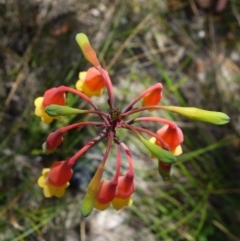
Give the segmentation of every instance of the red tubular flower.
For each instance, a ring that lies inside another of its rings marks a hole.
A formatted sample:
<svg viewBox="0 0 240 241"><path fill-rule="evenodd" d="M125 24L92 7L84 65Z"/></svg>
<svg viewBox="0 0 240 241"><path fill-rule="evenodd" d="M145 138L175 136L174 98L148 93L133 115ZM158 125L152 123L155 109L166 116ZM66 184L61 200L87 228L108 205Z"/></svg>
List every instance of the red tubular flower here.
<svg viewBox="0 0 240 241"><path fill-rule="evenodd" d="M103 180L101 183L100 190L99 188L98 194L96 200L99 203L103 205L104 205L112 201L116 195L117 191L117 187L118 183L112 180L111 181Z"/></svg>
<svg viewBox="0 0 240 241"><path fill-rule="evenodd" d="M119 176L118 179L117 194L111 203L113 207L117 210L119 210L125 206L131 206L132 202L133 204L132 195L135 189L134 175L134 171L133 166L131 154L127 146L122 142L121 141L121 146L125 152L127 156L129 167L129 168L126 174L124 175Z"/></svg>
<svg viewBox="0 0 240 241"><path fill-rule="evenodd" d="M165 125L157 131L157 135L161 137L168 145L170 149L171 152L173 152L177 147L178 146L183 142L184 138L183 134L181 129L175 125ZM160 147L161 146L161 142L160 144L157 140L156 145L157 143Z"/></svg>
<svg viewBox="0 0 240 241"><path fill-rule="evenodd" d="M92 67L90 68L89 68L87 72L80 72L79 75L79 79L76 84L76 88L80 91L87 95L88 97L97 96L101 95L103 91L103 87L105 86L105 81L102 75L96 68ZM108 73L104 70L103 70L105 74L107 74Z"/></svg>
<svg viewBox="0 0 240 241"><path fill-rule="evenodd" d="M62 133L58 130L54 132L53 132L48 136L46 141L43 145L43 150L49 152L53 151L61 144L63 140Z"/></svg>
<svg viewBox="0 0 240 241"><path fill-rule="evenodd" d="M84 83L85 83L86 88L90 89L91 90L99 90L105 86L105 82L102 76L98 70L96 68L92 67L87 72L86 78Z"/></svg>
<svg viewBox="0 0 240 241"><path fill-rule="evenodd" d="M60 89L55 87L50 89L45 92L43 98L44 98L43 101L43 106L46 107L52 104L63 105L65 105L66 102L65 93L59 90Z"/></svg>
<svg viewBox="0 0 240 241"><path fill-rule="evenodd" d="M119 147L120 146L116 145L117 159L116 167L116 171L114 176L111 181L103 180L101 183L101 185L96 198L95 207L101 210L104 210L110 203L113 200L117 193L118 180L120 172L121 166L121 157Z"/></svg>
<svg viewBox="0 0 240 241"><path fill-rule="evenodd" d="M117 194L116 197L125 199L126 198L130 197L133 193L135 189L135 186L134 177L133 173L128 172L124 175L119 177L118 182L117 190Z"/></svg>
<svg viewBox="0 0 240 241"><path fill-rule="evenodd" d="M119 210L125 206L131 206L133 202L132 197L132 195L135 189L135 185L133 172L129 170L124 176L120 176L118 180L117 193L117 194L111 203L114 208L114 209Z"/></svg>
<svg viewBox="0 0 240 241"><path fill-rule="evenodd" d="M155 88L143 97L142 106L144 107L157 105L160 101L162 97L162 84L160 83L158 83Z"/></svg>
<svg viewBox="0 0 240 241"><path fill-rule="evenodd" d="M124 175L119 176L118 181L117 193L116 197L121 198L123 199L128 198L132 195L135 189L134 174L134 170L132 158L130 151L126 145L122 142L121 141L121 146L125 152L127 156L129 168L126 174Z"/></svg>
<svg viewBox="0 0 240 241"><path fill-rule="evenodd" d="M53 104L61 105L65 105L66 100L65 99L65 92L60 91L60 89L58 88L51 88L45 92L43 97L39 97L35 99L34 103L36 108L35 109L35 115L39 116L43 122L47 123L51 123L53 120L54 119L58 118L56 117L52 117L48 115L45 111L45 108L50 105Z"/></svg>
<svg viewBox="0 0 240 241"><path fill-rule="evenodd" d="M68 165L68 161L57 161L59 162L54 162L50 169L48 168L43 169L42 176L39 177L38 182L39 187L43 188L44 196L48 198L54 196L58 197L62 197L65 193L65 189L69 186L69 180L71 179L72 175L72 170L70 165Z"/></svg>
<svg viewBox="0 0 240 241"><path fill-rule="evenodd" d="M48 175L47 182L50 184L54 186L60 187L67 183L71 178L73 173L70 165L69 167L67 161L56 161L58 162L54 162L50 169L50 171Z"/></svg>

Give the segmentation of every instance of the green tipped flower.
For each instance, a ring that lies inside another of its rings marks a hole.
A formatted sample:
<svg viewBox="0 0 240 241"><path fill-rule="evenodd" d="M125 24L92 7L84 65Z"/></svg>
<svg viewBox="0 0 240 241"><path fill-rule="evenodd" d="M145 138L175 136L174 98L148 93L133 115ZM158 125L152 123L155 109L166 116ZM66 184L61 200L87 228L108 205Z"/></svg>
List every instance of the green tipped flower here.
<svg viewBox="0 0 240 241"><path fill-rule="evenodd" d="M95 202L98 192L100 188L101 179L104 168L104 164L100 164L94 176L88 186L87 191L85 197L81 206L81 213L83 217L86 217L90 215L94 207Z"/></svg>
<svg viewBox="0 0 240 241"><path fill-rule="evenodd" d="M202 121L210 123L217 125L222 125L228 123L230 120L229 116L224 113L220 112L213 111L209 111L193 107L186 107L168 106L162 106L162 109L171 111L182 115L191 119Z"/></svg>
<svg viewBox="0 0 240 241"><path fill-rule="evenodd" d="M45 112L50 116L52 117L68 115L75 114L79 114L84 113L87 111L74 108L70 108L72 107L57 105L53 104L51 105L50 105L45 108Z"/></svg>
<svg viewBox="0 0 240 241"><path fill-rule="evenodd" d="M96 54L94 50L90 44L87 36L83 33L78 33L75 38L78 44L82 51L85 58L92 64L97 68L100 67L100 64L97 58Z"/></svg>
<svg viewBox="0 0 240 241"><path fill-rule="evenodd" d="M96 198L93 198L87 194L86 194L83 201L81 205L81 213L84 218L88 216L92 213L94 207L95 199Z"/></svg>
<svg viewBox="0 0 240 241"><path fill-rule="evenodd" d="M170 153L172 152L167 151L156 145L147 140L140 135L138 136L142 142L148 149L151 153L153 155L162 161L162 162L170 164L171 163L173 163L177 161L176 157L172 154Z"/></svg>

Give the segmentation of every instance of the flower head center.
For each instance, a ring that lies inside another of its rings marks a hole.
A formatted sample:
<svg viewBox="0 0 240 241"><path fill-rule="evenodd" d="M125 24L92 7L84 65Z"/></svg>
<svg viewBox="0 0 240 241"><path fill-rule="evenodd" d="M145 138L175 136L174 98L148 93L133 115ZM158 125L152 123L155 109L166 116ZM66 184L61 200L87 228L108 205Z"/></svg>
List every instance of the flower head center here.
<svg viewBox="0 0 240 241"><path fill-rule="evenodd" d="M112 122L119 120L122 113L121 112L119 108L114 108L116 109L113 109L110 111L111 121L114 121Z"/></svg>

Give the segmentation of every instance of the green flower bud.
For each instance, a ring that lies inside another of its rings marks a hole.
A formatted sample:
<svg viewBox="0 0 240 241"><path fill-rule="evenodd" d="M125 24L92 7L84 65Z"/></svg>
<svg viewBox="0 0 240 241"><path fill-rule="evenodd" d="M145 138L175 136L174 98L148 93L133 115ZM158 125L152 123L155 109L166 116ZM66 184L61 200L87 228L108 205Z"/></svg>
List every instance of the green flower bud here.
<svg viewBox="0 0 240 241"><path fill-rule="evenodd" d="M200 109L193 107L188 107L168 106L161 106L162 109L171 111L182 115L191 119L202 121L218 125L222 125L228 123L230 120L229 116L224 113L221 112L211 111Z"/></svg>
<svg viewBox="0 0 240 241"><path fill-rule="evenodd" d="M166 150L165 150L158 146L152 143L144 138L140 135L138 135L138 136L142 142L148 149L151 153L153 155L162 161L162 162L170 164L171 163L173 163L177 161L176 157L170 152Z"/></svg>
<svg viewBox="0 0 240 241"><path fill-rule="evenodd" d="M88 37L83 33L78 33L76 36L76 40L83 53L84 57L92 64L97 68L100 67L100 64L97 58L96 54L94 50L91 46L89 42Z"/></svg>
<svg viewBox="0 0 240 241"><path fill-rule="evenodd" d="M77 108L70 108L72 107L57 105L53 104L51 105L50 105L45 108L45 112L50 116L52 117L61 116L69 115L74 114L78 114L85 113L85 110L75 109Z"/></svg>
<svg viewBox="0 0 240 241"><path fill-rule="evenodd" d="M94 207L95 199L96 198L94 198L87 193L85 196L83 201L81 205L81 210L80 208L81 213L84 218L88 216L92 213Z"/></svg>

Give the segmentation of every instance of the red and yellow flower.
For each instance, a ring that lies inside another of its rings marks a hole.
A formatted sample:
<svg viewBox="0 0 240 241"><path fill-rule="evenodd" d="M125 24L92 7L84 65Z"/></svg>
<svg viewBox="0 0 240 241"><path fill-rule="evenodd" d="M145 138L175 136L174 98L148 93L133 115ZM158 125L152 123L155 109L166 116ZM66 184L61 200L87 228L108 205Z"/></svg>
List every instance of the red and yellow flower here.
<svg viewBox="0 0 240 241"><path fill-rule="evenodd" d="M65 194L65 190L69 185L69 181L71 178L73 173L71 168L68 164L67 161L57 161L59 162L54 162L51 168L44 168L42 172L42 176L38 179L38 183L39 187L43 188L44 196L48 198L53 196L57 197L61 197Z"/></svg>
<svg viewBox="0 0 240 241"><path fill-rule="evenodd" d="M99 71L94 67L90 67L87 72L80 72L79 75L79 79L76 84L76 89L82 92L88 96L89 97L96 96L100 96L102 93L105 86L105 82L103 77Z"/></svg>
<svg viewBox="0 0 240 241"><path fill-rule="evenodd" d="M48 115L45 111L45 108L50 105L53 104L61 105L65 105L66 101L65 93L59 90L59 88L51 88L45 92L43 97L39 97L35 99L34 103L35 107L35 115L39 116L43 122L48 123L50 123L54 120L52 119L57 119L57 117L52 117Z"/></svg>
<svg viewBox="0 0 240 241"><path fill-rule="evenodd" d="M106 209L110 206L111 203L114 208L114 209L119 210L126 206L128 206L132 205L133 201L132 200L132 195L135 189L134 177L128 173L124 175L121 175L118 179L117 183L116 183L109 181L103 180L100 187L95 203L94 207L98 210L102 211Z"/></svg>
<svg viewBox="0 0 240 241"><path fill-rule="evenodd" d="M150 92L145 95L144 96L142 102L142 106L144 107L157 105L161 100L162 96L162 84L160 83L158 83L155 88L153 88Z"/></svg>

